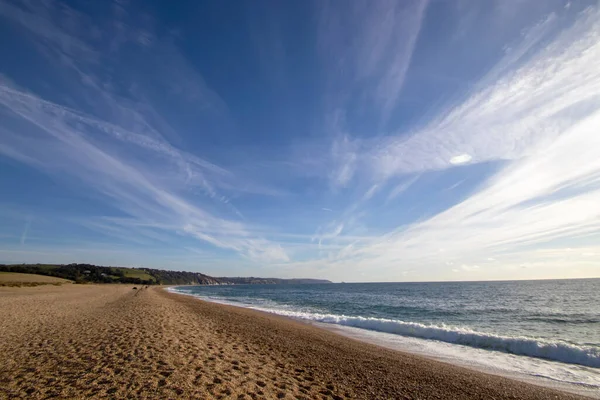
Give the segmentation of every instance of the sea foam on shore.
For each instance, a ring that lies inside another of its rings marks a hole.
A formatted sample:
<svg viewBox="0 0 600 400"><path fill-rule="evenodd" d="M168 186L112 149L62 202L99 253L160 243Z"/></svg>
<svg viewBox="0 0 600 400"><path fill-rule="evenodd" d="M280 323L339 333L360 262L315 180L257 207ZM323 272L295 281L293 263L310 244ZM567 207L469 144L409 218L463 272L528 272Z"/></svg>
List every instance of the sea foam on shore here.
<svg viewBox="0 0 600 400"><path fill-rule="evenodd" d="M485 332L479 332L468 328L442 324L428 324L384 318L341 315L329 313L318 313L296 307L292 304L281 304L265 298L254 298L250 296L235 298L203 294L194 290L171 288L170 291L190 295L207 301L243 307L319 324L325 327L335 327L342 333L357 339L438 359L460 365L528 381L533 381L544 385L581 392L600 398L600 353L597 347L579 345L559 340L521 336L498 335Z"/></svg>

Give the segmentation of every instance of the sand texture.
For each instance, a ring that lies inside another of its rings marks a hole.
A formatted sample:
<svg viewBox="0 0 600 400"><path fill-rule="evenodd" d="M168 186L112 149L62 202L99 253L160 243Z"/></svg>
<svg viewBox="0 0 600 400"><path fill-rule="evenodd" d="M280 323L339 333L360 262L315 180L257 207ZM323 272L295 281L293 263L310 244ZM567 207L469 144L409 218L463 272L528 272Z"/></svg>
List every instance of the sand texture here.
<svg viewBox="0 0 600 400"><path fill-rule="evenodd" d="M0 398L150 398L154 399L199 398L261 399L266 398L332 399L349 398L372 399L572 399L580 397L484 374L355 341L306 324L259 312L203 302L189 297L169 293L158 287L132 291L132 286L104 285L64 285L26 288L0 288Z"/></svg>

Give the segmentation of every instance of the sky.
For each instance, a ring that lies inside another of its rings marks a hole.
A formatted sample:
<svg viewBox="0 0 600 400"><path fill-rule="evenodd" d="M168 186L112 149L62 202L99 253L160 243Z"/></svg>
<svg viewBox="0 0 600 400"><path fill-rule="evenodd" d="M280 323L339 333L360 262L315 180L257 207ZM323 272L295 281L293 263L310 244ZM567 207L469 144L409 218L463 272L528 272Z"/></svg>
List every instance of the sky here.
<svg viewBox="0 0 600 400"><path fill-rule="evenodd" d="M600 277L600 3L596 1L471 0L341 1L108 1L0 0L0 263L85 263L195 271L217 276L313 277L342 281L408 281L573 278Z"/></svg>

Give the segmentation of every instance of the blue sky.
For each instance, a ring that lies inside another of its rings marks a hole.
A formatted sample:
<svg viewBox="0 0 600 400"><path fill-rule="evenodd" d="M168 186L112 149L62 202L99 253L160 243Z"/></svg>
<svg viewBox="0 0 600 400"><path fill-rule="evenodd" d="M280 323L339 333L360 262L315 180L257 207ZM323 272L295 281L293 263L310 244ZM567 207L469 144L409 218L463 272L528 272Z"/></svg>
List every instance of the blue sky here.
<svg viewBox="0 0 600 400"><path fill-rule="evenodd" d="M0 262L74 262L198 271L213 275L316 277L347 281L467 280L588 277L600 276L600 8L596 1L434 1L178 2L154 1L76 2L0 1Z"/></svg>

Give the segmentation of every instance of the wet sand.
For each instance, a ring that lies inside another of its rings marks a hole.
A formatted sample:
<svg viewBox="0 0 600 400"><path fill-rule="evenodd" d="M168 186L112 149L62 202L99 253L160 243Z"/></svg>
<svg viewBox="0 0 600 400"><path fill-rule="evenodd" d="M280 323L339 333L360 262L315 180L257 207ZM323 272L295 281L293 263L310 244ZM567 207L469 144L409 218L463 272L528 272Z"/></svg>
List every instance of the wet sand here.
<svg viewBox="0 0 600 400"><path fill-rule="evenodd" d="M199 301L193 298L170 293L158 287L134 291L130 285L66 285L27 288L0 288L0 398L44 399L49 398L204 398L260 399L264 398L309 399L573 399L580 397L466 369L356 341L310 325L261 312Z"/></svg>

